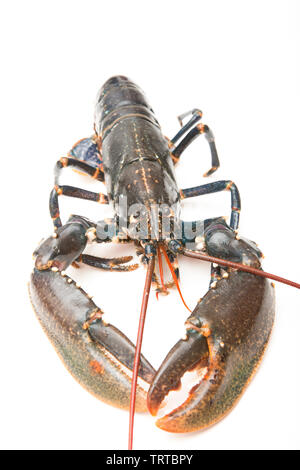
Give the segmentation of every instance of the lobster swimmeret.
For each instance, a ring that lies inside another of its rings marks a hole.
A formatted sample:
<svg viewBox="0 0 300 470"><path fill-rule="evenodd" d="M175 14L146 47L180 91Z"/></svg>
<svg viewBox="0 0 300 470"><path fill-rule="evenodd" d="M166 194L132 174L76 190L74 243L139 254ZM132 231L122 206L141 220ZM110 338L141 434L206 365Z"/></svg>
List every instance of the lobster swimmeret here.
<svg viewBox="0 0 300 470"><path fill-rule="evenodd" d="M35 252L36 260L29 287L32 303L43 328L68 369L81 384L100 399L114 406L131 409L129 449L132 445L133 412L148 410L155 415L169 392L180 387L181 379L186 372L197 369L202 372L200 380L191 390L188 398L182 405L156 422L159 427L172 432L186 432L202 429L221 419L234 405L251 379L263 355L269 339L274 319L274 290L267 277L283 281L300 288L298 284L283 280L263 272L260 263L261 253L255 243L237 236L240 208L239 191L233 181L219 181L187 189L179 190L175 179L174 168L183 151L197 136L204 134L211 150L212 166L205 176L211 175L220 165L212 132L207 126L199 123L203 113L196 109L179 117L182 125L182 118L191 117L171 141L164 136L157 121L141 90L126 77L118 76L110 79L102 86L97 101L95 115L95 135L75 144L68 156L58 161L55 168L55 185L50 196L50 210L55 230L54 235L42 242ZM158 293L165 293L174 284L178 287L179 271L177 261L178 254L212 261L210 288L186 321L186 335L170 351L157 372L140 353L142 339L139 334L136 348L122 332L102 319L103 312L91 299L64 271L73 263L84 263L97 268L112 271L130 271L137 268L136 264L127 264L133 257L109 259L84 254L87 243L102 243L110 241L135 244L141 263L148 267L142 307L141 334L151 283ZM180 207L182 199L227 190L231 192L231 217L229 226L222 217L200 221L186 222L180 219ZM94 222L82 216L72 215L64 225L60 220L59 195L75 197L112 205L115 214L112 218ZM73 167L106 184L107 195L59 184L60 171L66 167ZM173 281L166 284L163 279L162 254L171 270Z"/></svg>

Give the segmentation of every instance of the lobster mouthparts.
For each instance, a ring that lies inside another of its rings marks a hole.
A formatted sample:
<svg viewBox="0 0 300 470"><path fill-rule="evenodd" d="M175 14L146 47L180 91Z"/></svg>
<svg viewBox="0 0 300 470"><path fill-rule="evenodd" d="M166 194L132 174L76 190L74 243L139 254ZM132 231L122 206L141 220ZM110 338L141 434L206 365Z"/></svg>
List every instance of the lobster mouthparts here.
<svg viewBox="0 0 300 470"><path fill-rule="evenodd" d="M273 325L275 309L274 305L274 289L268 280L248 273L235 271L230 273L228 278L219 280L215 289L210 289L196 307L186 323L187 331L187 338L178 342L169 353L156 374L148 393L148 407L151 413L155 415L167 394L180 388L182 377L187 371L206 368L204 377L190 390L188 399L175 410L159 419L156 424L160 428L170 432L189 432L199 430L209 426L223 418L231 409L238 400L257 369L267 345Z"/></svg>

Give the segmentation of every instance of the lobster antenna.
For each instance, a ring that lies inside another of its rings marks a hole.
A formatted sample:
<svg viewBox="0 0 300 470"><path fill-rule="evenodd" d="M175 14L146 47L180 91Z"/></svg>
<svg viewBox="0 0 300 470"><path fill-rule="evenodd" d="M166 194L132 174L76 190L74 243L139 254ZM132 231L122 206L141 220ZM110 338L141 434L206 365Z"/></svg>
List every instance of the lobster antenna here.
<svg viewBox="0 0 300 470"><path fill-rule="evenodd" d="M300 284L267 272L249 266L210 256L202 252L196 252L189 250L183 247L179 252L185 256L206 261L218 264L219 265L227 267L231 267L238 270L243 271L257 275L263 277L277 281L288 285L300 289Z"/></svg>
<svg viewBox="0 0 300 470"><path fill-rule="evenodd" d="M135 411L136 391L137 385L138 371L139 367L143 333L145 321L150 290L152 278L153 273L155 264L155 258L153 255L150 259L148 264L146 277L143 295L138 330L135 353L133 368L132 382L131 387L130 405L129 416L129 431L128 446L128 450L132 450L133 440L134 415Z"/></svg>

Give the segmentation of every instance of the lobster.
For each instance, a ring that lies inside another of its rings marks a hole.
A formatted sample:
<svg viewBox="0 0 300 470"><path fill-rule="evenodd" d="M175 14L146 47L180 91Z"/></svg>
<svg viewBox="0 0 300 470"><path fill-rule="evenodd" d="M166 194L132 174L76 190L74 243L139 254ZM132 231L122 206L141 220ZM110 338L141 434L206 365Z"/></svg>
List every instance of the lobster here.
<svg viewBox="0 0 300 470"><path fill-rule="evenodd" d="M98 94L95 112L95 134L76 143L67 156L60 159L55 165L55 184L50 196L50 212L54 226L54 233L40 244L34 252L35 266L29 282L30 298L38 319L68 370L87 390L106 403L121 408L130 409L129 449L132 449L134 412L148 410L155 416L169 393L180 388L183 376L190 371L197 371L199 377L184 403L157 421L158 427L170 432L189 432L203 429L222 419L236 403L257 369L268 343L273 325L275 308L274 286L267 278L280 281L299 288L299 284L262 271L260 262L262 255L256 243L238 236L239 217L241 205L238 187L231 181L218 181L186 189L178 189L174 168L186 148L201 134L206 137L211 153L211 167L204 176L211 176L220 165L213 134L207 125L199 124L203 114L197 108L178 117L182 127L172 140L164 136L153 111L140 88L124 76L115 76L106 81ZM64 272L71 265L84 264L107 271L129 272L137 268L139 264L129 264L133 257L102 258L83 253L89 243L134 243L140 262L147 270L136 346L116 327L103 321L103 312L85 291ZM142 336L151 284L158 294L168 294L169 288L176 286L184 303L179 284L178 254L211 262L211 277L208 291L190 314L185 323L186 335L174 345L157 371L141 353ZM231 194L231 216L229 225L222 217L187 222L181 219L180 211L182 199L229 190ZM61 195L112 205L114 217L94 222L81 215L72 215L63 225L60 215L59 199ZM60 184L61 169L70 167L106 184L107 194L93 192L76 187ZM170 270L173 279L166 284L163 274L163 259ZM190 116L186 125L181 121Z"/></svg>

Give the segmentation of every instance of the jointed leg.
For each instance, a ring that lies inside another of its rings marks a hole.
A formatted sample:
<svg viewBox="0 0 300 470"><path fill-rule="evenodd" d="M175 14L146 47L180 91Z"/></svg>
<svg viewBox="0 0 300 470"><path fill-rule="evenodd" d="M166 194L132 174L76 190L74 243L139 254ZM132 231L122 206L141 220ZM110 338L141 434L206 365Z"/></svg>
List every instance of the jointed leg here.
<svg viewBox="0 0 300 470"><path fill-rule="evenodd" d="M56 163L55 170L55 184L59 184L59 180L58 180L61 169L68 167L72 167L77 169L85 173L98 181L103 182L104 180L104 174L100 167L100 165L98 166L91 165L91 164L81 160L71 157L63 157Z"/></svg>
<svg viewBox="0 0 300 470"><path fill-rule="evenodd" d="M124 263L127 263L132 260L132 256L121 257L117 258L105 258L97 257L87 254L83 254L75 261L97 268L104 270L114 271L121 272L132 271L138 268L140 266L137 264L133 264L125 266Z"/></svg>
<svg viewBox="0 0 300 470"><path fill-rule="evenodd" d="M118 236L116 233L116 224L114 219L106 219L96 223L82 216L72 215L66 224L75 223L84 224L86 230L85 234L88 243L109 243L113 241L119 241ZM122 272L131 271L137 269L139 265L135 264L124 266L124 264L129 262L134 258L131 256L127 256L111 258L97 257L92 255L81 253L73 264L75 267L79 267L76 263L81 263L104 270L117 271Z"/></svg>
<svg viewBox="0 0 300 470"><path fill-rule="evenodd" d="M189 111L178 116L178 118L181 128L177 134L173 137L170 142L174 145L181 137L183 137L186 132L195 124L202 118L202 113L203 112L198 109L194 109L190 111ZM190 115L192 115L191 119L183 126L183 119Z"/></svg>
<svg viewBox="0 0 300 470"><path fill-rule="evenodd" d="M232 181L220 180L221 181L214 182L207 184L191 188L181 190L181 194L182 198L187 198L218 192L226 190L230 190L231 194L231 213L230 226L235 232L238 228L239 222L239 216L241 208L240 195L237 187Z"/></svg>
<svg viewBox="0 0 300 470"><path fill-rule="evenodd" d="M62 225L59 208L58 200L58 196L63 195L97 202L101 204L108 204L108 196L102 193L97 193L89 191L79 188L65 185L61 186L56 185L53 189L50 194L49 207L51 216L53 221L54 227L56 229Z"/></svg>
<svg viewBox="0 0 300 470"><path fill-rule="evenodd" d="M204 134L209 144L211 153L211 168L202 176L209 176L217 170L220 165L215 143L214 137L212 132L208 126L203 124L199 124L192 129L190 131L179 144L172 152L172 156L174 161L178 161L181 155L186 148L200 135Z"/></svg>
<svg viewBox="0 0 300 470"><path fill-rule="evenodd" d="M175 164L177 163L180 157L183 152L193 141L197 137L202 134L204 134L209 144L211 152L212 161L212 165L210 169L203 176L210 176L220 165L213 134L207 125L199 124L192 129L190 131L175 148L172 147L179 139L185 135L188 130L202 118L202 113L199 109L194 109L177 117L182 127L178 133L176 134L174 138L170 140L170 147L172 150L172 157ZM186 125L182 126L182 120L189 115L192 116Z"/></svg>
<svg viewBox="0 0 300 470"><path fill-rule="evenodd" d="M102 168L102 157L100 152L101 142L97 136L94 136L82 139L73 146L67 157L63 157L56 163L55 170L55 185L50 195L50 212L54 225L55 230L62 225L60 218L60 214L58 200L58 196L62 194L68 196L104 203L108 202L107 196L101 193L100 194L69 186L61 186L59 183L59 176L63 168L72 167L84 173L101 182L104 182L104 174Z"/></svg>

